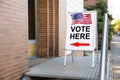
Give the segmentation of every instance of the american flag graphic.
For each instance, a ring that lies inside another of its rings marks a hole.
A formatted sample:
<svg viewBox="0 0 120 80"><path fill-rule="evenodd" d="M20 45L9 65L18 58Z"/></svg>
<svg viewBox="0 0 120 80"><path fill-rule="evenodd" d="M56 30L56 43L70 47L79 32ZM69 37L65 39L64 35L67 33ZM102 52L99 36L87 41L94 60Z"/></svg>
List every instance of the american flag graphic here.
<svg viewBox="0 0 120 80"><path fill-rule="evenodd" d="M85 14L81 13L77 13L75 14L71 14L72 21L72 25L77 24L92 24L91 15L92 14Z"/></svg>

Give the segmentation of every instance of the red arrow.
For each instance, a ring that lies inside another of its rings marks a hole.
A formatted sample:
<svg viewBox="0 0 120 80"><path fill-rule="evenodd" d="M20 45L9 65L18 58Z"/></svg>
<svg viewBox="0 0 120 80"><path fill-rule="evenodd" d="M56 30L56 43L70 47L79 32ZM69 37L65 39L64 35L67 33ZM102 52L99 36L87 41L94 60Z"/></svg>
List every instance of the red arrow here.
<svg viewBox="0 0 120 80"><path fill-rule="evenodd" d="M70 44L70 45L78 47L81 46L90 46L90 44L88 43L82 43L77 42Z"/></svg>

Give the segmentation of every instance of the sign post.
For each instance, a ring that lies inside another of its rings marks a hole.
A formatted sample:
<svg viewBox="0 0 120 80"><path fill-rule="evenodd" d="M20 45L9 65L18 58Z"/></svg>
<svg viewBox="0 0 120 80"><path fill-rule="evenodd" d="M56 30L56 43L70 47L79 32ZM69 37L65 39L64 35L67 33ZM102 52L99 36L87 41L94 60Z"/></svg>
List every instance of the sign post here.
<svg viewBox="0 0 120 80"><path fill-rule="evenodd" d="M97 24L96 11L84 11L86 12L82 12L68 13L67 18L67 27L66 42L66 50L78 50L89 51L93 51L93 58L94 58L94 51L97 47ZM94 59L93 60L92 58L93 62L92 67L94 67Z"/></svg>

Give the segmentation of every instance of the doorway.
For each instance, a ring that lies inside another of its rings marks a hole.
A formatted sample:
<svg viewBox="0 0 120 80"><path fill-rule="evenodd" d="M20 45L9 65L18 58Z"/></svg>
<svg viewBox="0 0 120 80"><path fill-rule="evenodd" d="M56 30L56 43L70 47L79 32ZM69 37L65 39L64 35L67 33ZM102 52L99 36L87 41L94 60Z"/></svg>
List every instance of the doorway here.
<svg viewBox="0 0 120 80"><path fill-rule="evenodd" d="M28 55L30 60L35 59L37 56L37 45L36 41L37 43L36 36L36 31L35 18L35 1L33 0L28 0L28 31L29 37L28 35L29 40L28 49Z"/></svg>
<svg viewBox="0 0 120 80"><path fill-rule="evenodd" d="M29 47L32 49L29 49L30 51L35 50L31 53L29 53L29 56L33 58L34 57L46 58L53 57L57 57L59 55L58 51L59 53L59 48L58 44L59 38L59 17L58 13L59 9L58 4L59 0L28 0L28 11L29 17L28 15L29 19L28 18L29 22L29 41L32 47ZM34 55L33 53L34 51Z"/></svg>

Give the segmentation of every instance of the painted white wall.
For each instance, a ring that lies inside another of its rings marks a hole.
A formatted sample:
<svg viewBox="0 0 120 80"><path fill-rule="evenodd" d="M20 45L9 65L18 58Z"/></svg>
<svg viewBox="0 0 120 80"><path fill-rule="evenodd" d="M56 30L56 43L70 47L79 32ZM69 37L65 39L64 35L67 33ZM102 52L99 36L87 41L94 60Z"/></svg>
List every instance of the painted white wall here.
<svg viewBox="0 0 120 80"><path fill-rule="evenodd" d="M59 56L63 56L65 52L65 48L66 36L67 22L66 24L67 20L66 16L68 13L69 12L82 12L84 8L83 7L83 0L59 0ZM83 55L83 51L73 51L74 55L79 56Z"/></svg>
<svg viewBox="0 0 120 80"><path fill-rule="evenodd" d="M67 12L79 12L83 11L84 7L83 9L83 0L66 0L67 4Z"/></svg>
<svg viewBox="0 0 120 80"><path fill-rule="evenodd" d="M65 37L66 33L66 24L67 26L66 19L66 13L67 11L66 0L59 0L59 56L63 56L65 51L65 43L66 35Z"/></svg>

